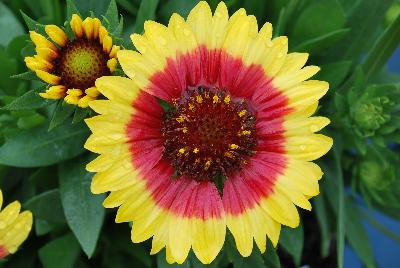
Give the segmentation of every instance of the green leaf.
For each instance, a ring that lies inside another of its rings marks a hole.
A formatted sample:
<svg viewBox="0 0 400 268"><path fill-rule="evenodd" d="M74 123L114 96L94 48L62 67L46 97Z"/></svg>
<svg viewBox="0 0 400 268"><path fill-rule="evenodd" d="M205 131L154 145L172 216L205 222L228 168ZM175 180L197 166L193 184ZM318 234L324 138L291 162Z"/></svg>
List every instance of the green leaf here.
<svg viewBox="0 0 400 268"><path fill-rule="evenodd" d="M279 241L279 245L287 252L292 256L296 265L299 266L301 261L304 241L304 233L302 224L300 224L297 228L291 229L293 228L283 228L281 231L280 239Z"/></svg>
<svg viewBox="0 0 400 268"><path fill-rule="evenodd" d="M43 247L39 249L39 257L42 263L45 268L73 268L76 261L79 255L79 246L76 240L73 235L70 233L66 235L57 239L51 241Z"/></svg>
<svg viewBox="0 0 400 268"><path fill-rule="evenodd" d="M316 216L319 224L321 237L321 257L326 258L329 254L331 238L330 237L330 222L328 218L328 207L326 206L323 194L320 194L320 195L314 198L313 201Z"/></svg>
<svg viewBox="0 0 400 268"><path fill-rule="evenodd" d="M400 15L391 23L374 44L372 48L369 52L365 61L363 64L363 69L365 73L367 79L377 75L385 65L387 61L399 45L400 41Z"/></svg>
<svg viewBox="0 0 400 268"><path fill-rule="evenodd" d="M357 59L375 41L377 32L381 27L383 21L387 10L393 2L393 0L365 0L361 1L354 1L355 5L350 10L349 14L347 14L347 18L346 27L351 28L351 32L342 41L332 48L331 56L335 59L341 58L346 59Z"/></svg>
<svg viewBox="0 0 400 268"><path fill-rule="evenodd" d="M321 1L314 1L308 5L300 14L294 24L293 30L291 34L292 38L299 41L299 42L323 36L327 33L331 33L343 28L345 21L345 15L343 9L339 3L335 0L323 0Z"/></svg>
<svg viewBox="0 0 400 268"><path fill-rule="evenodd" d="M22 73L14 75L13 75L9 78L18 79L31 81L29 80L37 80L37 76L36 75L33 71L29 70L29 71Z"/></svg>
<svg viewBox="0 0 400 268"><path fill-rule="evenodd" d="M47 234L53 230L58 225L56 224L45 220L39 219L35 219L35 232L37 236L41 236Z"/></svg>
<svg viewBox="0 0 400 268"><path fill-rule="evenodd" d="M73 14L78 14L80 17L81 15L79 11L76 6L72 0L66 0L67 8L67 15L66 13L67 20L70 20L71 19Z"/></svg>
<svg viewBox="0 0 400 268"><path fill-rule="evenodd" d="M333 91L342 83L349 73L351 66L351 61L341 61L337 62L324 65L321 66L321 70L315 77L315 79L322 80L329 82L330 89L333 89Z"/></svg>
<svg viewBox="0 0 400 268"><path fill-rule="evenodd" d="M41 34L44 34L45 32L45 26L42 24L36 21L31 18L21 10L21 14L27 26L30 31L35 31Z"/></svg>
<svg viewBox="0 0 400 268"><path fill-rule="evenodd" d="M45 122L46 118L42 115L38 113L34 112L30 115L29 115L18 118L17 125L18 128L21 129L30 129L38 126Z"/></svg>
<svg viewBox="0 0 400 268"><path fill-rule="evenodd" d="M281 267L279 257L277 254L276 250L273 246L271 242L268 239L267 245L267 249L263 256L263 258L267 268L279 268Z"/></svg>
<svg viewBox="0 0 400 268"><path fill-rule="evenodd" d="M69 124L64 124L56 128L52 131L48 132L48 126L44 125L27 131L22 131L18 134L12 137L7 139L2 147L0 147L0 164L19 167L35 167L52 165L74 157L80 154L84 151L83 145L88 136L88 129L82 124L77 124L73 125Z"/></svg>
<svg viewBox="0 0 400 268"><path fill-rule="evenodd" d="M93 175L85 170L85 166L89 161L88 157L80 157L80 158L65 162L59 165L59 178L61 199L64 211L68 224L81 245L83 250L90 259L95 249L99 236L100 231L105 217L105 210L102 205L104 199L104 195L93 195L90 190L91 179Z"/></svg>
<svg viewBox="0 0 400 268"><path fill-rule="evenodd" d="M170 0L166 3L160 6L159 15L161 21L165 23L167 23L169 19L173 13L177 13L183 17L186 18L190 11L198 2L198 0Z"/></svg>
<svg viewBox="0 0 400 268"><path fill-rule="evenodd" d="M74 113L74 111L76 107L75 105L71 105L66 103L62 100L60 100L57 105L56 107L49 125L49 129L48 130L50 131L61 124Z"/></svg>
<svg viewBox="0 0 400 268"><path fill-rule="evenodd" d="M158 4L159 0L142 0L138 11L138 15L137 15L135 24L133 32L138 33L142 33L143 31L143 26L145 21L147 20L151 20L155 18L156 11Z"/></svg>
<svg viewBox="0 0 400 268"><path fill-rule="evenodd" d="M342 137L338 135L332 135L335 142L333 148L329 154L331 156L330 160L332 164L327 165L325 161L320 164L324 172L327 179L325 181L322 185L328 199L332 208L336 214L336 240L337 240L336 244L338 264L339 268L343 268L343 261L345 241L345 235L346 231L345 226L345 201L344 203L345 195L344 188L343 171L341 163L341 155L343 150L341 141Z"/></svg>
<svg viewBox="0 0 400 268"><path fill-rule="evenodd" d="M111 0L107 10L104 16L103 22L105 21L109 23L109 31L112 32L116 29L119 23L119 18L117 6L115 0Z"/></svg>
<svg viewBox="0 0 400 268"><path fill-rule="evenodd" d="M346 237L350 245L366 266L368 268L372 268L376 267L371 246L369 239L362 222L358 208L349 202L347 202L346 207Z"/></svg>
<svg viewBox="0 0 400 268"><path fill-rule="evenodd" d="M45 107L55 102L52 100L45 99L39 96L38 93L39 92L43 90L43 89L44 88L40 87L39 88L31 90L27 92L23 95L19 97L14 100L9 104L2 108L4 110L14 111L23 110L30 110Z"/></svg>
<svg viewBox="0 0 400 268"><path fill-rule="evenodd" d="M0 45L5 46L7 46L10 41L15 37L24 33L24 30L22 26L11 10L4 4L0 1L0 37L1 35L0 41Z"/></svg>
<svg viewBox="0 0 400 268"><path fill-rule="evenodd" d="M29 210L33 213L36 219L45 220L52 223L65 223L65 218L61 204L60 193L58 189L54 189L42 193L33 197L33 198L27 201L24 207Z"/></svg>
<svg viewBox="0 0 400 268"><path fill-rule="evenodd" d="M316 37L308 39L291 49L291 51L302 52L308 52L314 54L320 51L324 48L330 46L342 38L348 33L349 33L350 29L346 28L342 28L344 29L341 29L326 33Z"/></svg>
<svg viewBox="0 0 400 268"><path fill-rule="evenodd" d="M75 111L74 116L72 122L74 124L81 122L84 119L89 115L90 111L90 109L88 108L81 108L77 107Z"/></svg>

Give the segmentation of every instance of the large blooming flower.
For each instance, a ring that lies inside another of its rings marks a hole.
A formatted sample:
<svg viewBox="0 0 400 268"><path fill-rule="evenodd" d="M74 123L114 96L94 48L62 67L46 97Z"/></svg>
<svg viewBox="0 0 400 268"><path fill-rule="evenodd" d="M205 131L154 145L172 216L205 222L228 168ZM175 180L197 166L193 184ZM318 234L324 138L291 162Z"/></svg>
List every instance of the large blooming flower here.
<svg viewBox="0 0 400 268"><path fill-rule="evenodd" d="M314 134L330 122L326 117L309 117L315 112L319 99L328 91L328 83L321 81L307 80L320 69L315 66L303 67L309 55L302 53L287 53L288 43L286 36L271 40L272 26L268 22L258 31L256 19L241 9L229 17L225 3L220 3L213 16L207 2L200 2L190 13L186 21L177 14L173 14L167 27L152 21L145 22L143 35L133 34L132 39L138 51L122 50L118 52L118 61L129 78L105 77L96 80L96 87L109 99L93 101L90 105L99 115L85 121L93 132L85 144L86 148L101 155L87 166L88 171L96 172L91 187L93 193L112 192L104 202L104 207L119 207L116 222L133 222L131 237L133 242L140 242L152 237L152 255L166 246L167 261L181 263L186 259L191 248L203 264L212 262L224 244L227 226L234 237L237 248L243 256L249 256L253 248L253 238L261 251L265 252L267 236L275 246L278 241L281 225L296 227L299 223L299 215L295 205L310 211L309 198L319 193L318 181L322 175L321 169L311 161L325 154L333 144L330 138L320 134Z"/></svg>
<svg viewBox="0 0 400 268"><path fill-rule="evenodd" d="M25 241L31 229L32 225L32 213L29 211L25 211L20 213L21 206L18 201L14 201L1 210L0 215L0 260L11 254L15 253L20 245ZM0 209L3 202L3 195L0 189Z"/></svg>
<svg viewBox="0 0 400 268"><path fill-rule="evenodd" d="M95 86L95 80L100 77L106 75L110 75L115 69L117 65L117 61L116 56L119 46L113 45L112 40L107 31L98 18L92 18L88 17L83 21L77 14L73 14L70 24L74 37L70 40L65 32L59 27L55 25L48 25L44 28L47 34L53 42L47 39L42 35L34 31L30 31L30 37L36 47L36 51L37 55L26 57L25 60L27 67L34 71L38 77L50 85L46 92L38 93L41 97L49 99L64 99L67 103L77 105L83 108L88 107L88 103L99 95L99 93Z"/></svg>

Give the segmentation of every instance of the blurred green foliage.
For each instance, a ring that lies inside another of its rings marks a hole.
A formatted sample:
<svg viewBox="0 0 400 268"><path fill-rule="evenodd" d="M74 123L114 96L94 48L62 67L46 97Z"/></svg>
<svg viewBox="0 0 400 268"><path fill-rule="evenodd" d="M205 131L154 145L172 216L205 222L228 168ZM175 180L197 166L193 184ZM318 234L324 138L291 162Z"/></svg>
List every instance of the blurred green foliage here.
<svg viewBox="0 0 400 268"><path fill-rule="evenodd" d="M376 267L362 222L367 215L355 200L355 195L361 195L368 206L400 220L400 175L399 171L400 131L400 76L388 72L385 68L386 62L398 46L400 39L400 2L392 0L360 0L356 1L338 0L226 0L230 13L242 7L256 16L260 26L267 21L274 24L274 36L288 35L290 51L311 53L309 63L321 66L322 70L316 78L330 82L331 89L320 105L319 112L333 121L326 132L335 139L334 149L320 162L326 175L321 182L321 194L313 200L314 208L312 213L302 213L303 225L296 229L283 229L277 251L269 244L267 251L263 256L256 249L249 258L242 258L236 251L232 237L228 235L223 251L209 267L282 267L292 267L304 264L321 267L336 265L342 268L344 243L348 242L362 259L366 267ZM176 267L165 263L165 251L153 257L149 255L150 241L136 245L130 242L128 224L113 224L114 210L105 211L100 205L104 197L91 195L89 189L91 175L85 171L84 164L92 156L85 152L82 145L90 133L81 121L90 114L89 110L76 108L63 103L40 98L37 94L46 87L24 66L23 57L34 54L34 48L29 39L28 30L43 32L43 24L55 24L69 27L65 22L76 11L86 17L93 14L101 18L117 42L126 48L133 49L129 39L131 32L142 33L144 20L153 19L166 24L174 11L185 17L198 0L79 0L2 0L0 4L0 121L0 188L4 191L6 201L20 199L25 208L34 211L35 221L32 234L19 251L4 262L0 266L17 268L42 267L48 268L97 267ZM203 267L192 254L182 267ZM209 0L210 5L215 9L219 0ZM382 227L381 231L387 235L392 235Z"/></svg>

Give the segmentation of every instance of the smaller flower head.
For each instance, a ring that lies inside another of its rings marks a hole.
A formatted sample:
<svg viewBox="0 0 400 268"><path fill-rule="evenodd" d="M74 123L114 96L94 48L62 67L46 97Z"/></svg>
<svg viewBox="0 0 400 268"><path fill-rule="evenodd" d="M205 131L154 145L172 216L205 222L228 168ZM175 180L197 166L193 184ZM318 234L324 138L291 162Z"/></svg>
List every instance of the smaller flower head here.
<svg viewBox="0 0 400 268"><path fill-rule="evenodd" d="M107 31L98 18L92 18L88 17L83 21L77 14L73 14L70 24L74 37L70 40L64 31L59 27L55 25L46 25L45 30L51 41L42 35L34 31L30 31L30 37L36 47L36 54L32 57L26 57L25 61L28 68L35 72L38 77L51 86L46 91L39 94L41 97L49 99L60 99L64 98L65 102L84 108L88 107L89 101L96 99L99 94L95 86L95 82L97 78L110 74L115 70L117 63L116 54L120 46L113 45L112 40Z"/></svg>
<svg viewBox="0 0 400 268"><path fill-rule="evenodd" d="M29 211L25 211L20 213L21 206L18 201L14 201L1 210L0 215L0 260L11 254L15 253L21 244L25 241L28 236L32 226L32 213ZM0 189L0 209L3 202L3 195Z"/></svg>

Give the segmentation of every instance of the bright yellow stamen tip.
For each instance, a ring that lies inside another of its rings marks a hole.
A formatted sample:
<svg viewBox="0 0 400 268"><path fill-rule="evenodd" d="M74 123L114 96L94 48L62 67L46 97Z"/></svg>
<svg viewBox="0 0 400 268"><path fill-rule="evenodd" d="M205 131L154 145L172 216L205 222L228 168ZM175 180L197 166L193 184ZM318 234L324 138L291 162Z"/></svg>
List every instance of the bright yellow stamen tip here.
<svg viewBox="0 0 400 268"><path fill-rule="evenodd" d="M193 151L193 153L198 153L199 151L198 147L197 149L196 147Z"/></svg>
<svg viewBox="0 0 400 268"><path fill-rule="evenodd" d="M184 122L184 118L181 116L180 116L176 118L176 121L180 123L183 123Z"/></svg>
<svg viewBox="0 0 400 268"><path fill-rule="evenodd" d="M179 153L182 154L185 152L185 148L181 148L180 150L179 148Z"/></svg>
<svg viewBox="0 0 400 268"><path fill-rule="evenodd" d="M228 95L224 98L224 102L227 104L231 101L231 97Z"/></svg>
<svg viewBox="0 0 400 268"><path fill-rule="evenodd" d="M235 144L230 144L230 148L234 150L235 149L239 148L239 146Z"/></svg>
<svg viewBox="0 0 400 268"><path fill-rule="evenodd" d="M239 117L243 117L247 112L246 110L242 110L238 113Z"/></svg>
<svg viewBox="0 0 400 268"><path fill-rule="evenodd" d="M192 110L190 111L194 110L195 107L193 106L195 105L189 104L189 110Z"/></svg>
<svg viewBox="0 0 400 268"><path fill-rule="evenodd" d="M202 96L198 95L196 98L196 99L198 103L202 103L203 99Z"/></svg>
<svg viewBox="0 0 400 268"><path fill-rule="evenodd" d="M206 161L204 168L204 170L208 170L208 168L209 168L211 164L211 160L207 160L209 161Z"/></svg>
<svg viewBox="0 0 400 268"><path fill-rule="evenodd" d="M251 133L252 132L248 130L245 130L241 132L243 133L241 134L246 135L250 135Z"/></svg>
<svg viewBox="0 0 400 268"><path fill-rule="evenodd" d="M213 103L215 104L219 102L219 97L216 95L214 95L213 98Z"/></svg>
<svg viewBox="0 0 400 268"><path fill-rule="evenodd" d="M183 133L187 133L188 132L187 127L184 127L182 130Z"/></svg>

